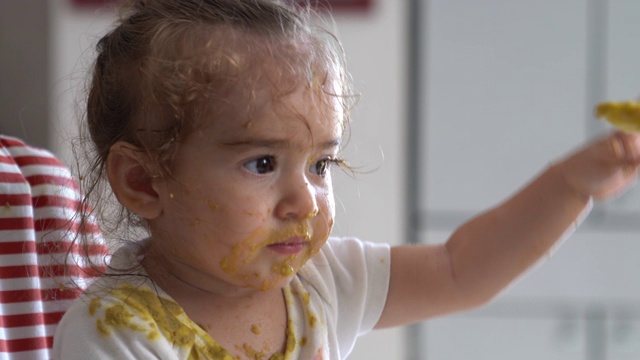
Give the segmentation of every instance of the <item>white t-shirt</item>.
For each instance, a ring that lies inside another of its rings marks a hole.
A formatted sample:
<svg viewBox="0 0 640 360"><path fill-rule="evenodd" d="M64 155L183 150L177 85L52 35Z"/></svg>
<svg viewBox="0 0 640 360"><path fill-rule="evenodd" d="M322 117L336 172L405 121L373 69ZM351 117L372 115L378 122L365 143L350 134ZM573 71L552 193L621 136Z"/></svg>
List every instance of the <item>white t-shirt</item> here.
<svg viewBox="0 0 640 360"><path fill-rule="evenodd" d="M185 315L183 310L163 291L147 278L133 275L129 276L106 276L92 285L85 295L76 301L62 319L54 338L54 355L56 359L100 359L107 358L130 359L233 359L203 329ZM390 251L388 245L370 243L350 238L330 238L318 254L308 261L284 290L289 322L285 359L344 359L351 351L358 336L371 331L380 317L386 300L390 273ZM138 264L137 246L124 246L112 256L112 265L117 268Z"/></svg>

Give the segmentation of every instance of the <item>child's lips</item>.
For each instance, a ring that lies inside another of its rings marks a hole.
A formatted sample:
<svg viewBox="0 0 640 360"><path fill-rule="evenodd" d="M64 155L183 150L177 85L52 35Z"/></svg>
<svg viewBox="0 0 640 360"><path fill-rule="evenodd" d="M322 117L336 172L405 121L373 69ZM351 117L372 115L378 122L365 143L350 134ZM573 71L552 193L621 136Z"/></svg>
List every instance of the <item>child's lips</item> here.
<svg viewBox="0 0 640 360"><path fill-rule="evenodd" d="M284 241L272 244L266 247L277 253L285 255L294 255L300 253L309 242L303 237L295 237L297 238L292 238Z"/></svg>

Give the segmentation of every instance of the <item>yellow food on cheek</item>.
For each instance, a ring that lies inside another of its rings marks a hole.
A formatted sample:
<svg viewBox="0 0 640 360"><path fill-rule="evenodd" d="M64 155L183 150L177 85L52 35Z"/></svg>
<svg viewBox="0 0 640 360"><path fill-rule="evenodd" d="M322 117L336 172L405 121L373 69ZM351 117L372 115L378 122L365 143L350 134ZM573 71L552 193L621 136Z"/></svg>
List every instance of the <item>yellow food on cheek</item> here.
<svg viewBox="0 0 640 360"><path fill-rule="evenodd" d="M289 276L293 275L295 271L293 267L290 264L284 263L280 264L275 264L274 267L274 272L279 273L284 276Z"/></svg>

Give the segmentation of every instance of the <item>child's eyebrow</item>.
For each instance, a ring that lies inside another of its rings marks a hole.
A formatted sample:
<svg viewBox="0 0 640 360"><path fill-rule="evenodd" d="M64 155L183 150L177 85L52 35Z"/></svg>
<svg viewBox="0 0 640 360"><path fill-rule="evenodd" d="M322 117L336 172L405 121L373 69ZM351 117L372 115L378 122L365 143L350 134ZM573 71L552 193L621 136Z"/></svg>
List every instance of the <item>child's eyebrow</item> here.
<svg viewBox="0 0 640 360"><path fill-rule="evenodd" d="M250 147L281 148L288 148L293 145L290 140L284 139L243 139L241 140L233 141L221 143L221 146L230 147ZM325 149L339 147L341 143L341 139L337 138L321 143L317 148Z"/></svg>

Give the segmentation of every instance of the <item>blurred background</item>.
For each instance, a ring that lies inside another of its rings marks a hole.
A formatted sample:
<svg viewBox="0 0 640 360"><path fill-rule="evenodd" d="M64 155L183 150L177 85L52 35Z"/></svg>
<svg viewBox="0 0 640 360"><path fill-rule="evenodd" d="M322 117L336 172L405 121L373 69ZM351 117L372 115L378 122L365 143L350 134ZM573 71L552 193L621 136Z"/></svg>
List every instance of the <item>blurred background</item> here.
<svg viewBox="0 0 640 360"><path fill-rule="evenodd" d="M365 170L355 178L338 174L335 185L338 210L334 234L390 243L445 241L454 228L474 214L502 200L565 152L612 129L593 118L593 108L599 101L635 99L640 95L640 48L636 42L640 32L640 1L634 0L343 0L332 12L348 57L349 67L362 98L353 115L352 132L345 158ZM410 328L375 331L363 337L349 359L640 359L640 189L635 189L618 198L596 206L587 221L570 239L490 305L479 310L432 320ZM93 58L93 47L115 18L115 11L87 0L1 0L0 5L0 132L49 149L72 165L71 143L83 111L85 80Z"/></svg>

